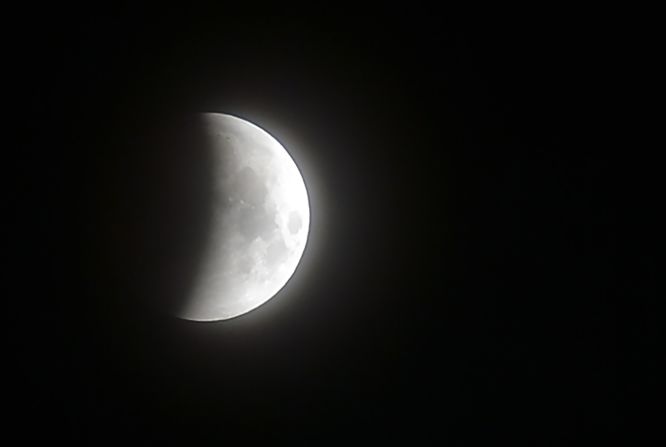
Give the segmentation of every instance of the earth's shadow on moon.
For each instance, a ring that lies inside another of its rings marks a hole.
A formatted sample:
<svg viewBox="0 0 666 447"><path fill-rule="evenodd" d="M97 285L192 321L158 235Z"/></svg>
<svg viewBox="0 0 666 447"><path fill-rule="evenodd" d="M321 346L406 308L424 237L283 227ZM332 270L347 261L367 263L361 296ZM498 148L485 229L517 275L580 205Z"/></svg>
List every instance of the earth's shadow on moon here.
<svg viewBox="0 0 666 447"><path fill-rule="evenodd" d="M102 170L106 179L102 194L108 208L98 216L105 261L101 265L102 274L109 282L107 306L129 319L165 317L174 319L186 302L203 259L203 254L210 232L213 201L212 148L199 115L195 113L165 114L148 119L137 128L132 129L118 141L117 150Z"/></svg>
<svg viewBox="0 0 666 447"><path fill-rule="evenodd" d="M162 156L156 156L156 162L163 177L163 190L164 198L156 197L160 205L155 211L157 220L164 216L164 235L158 234L151 252L156 258L156 276L152 283L156 290L146 292L150 309L172 317L180 314L190 296L196 276L204 262L203 253L208 242L211 230L214 200L213 194L214 186L212 157L214 146L203 126L203 121L200 114L192 114L186 117L180 117L170 130L160 134L157 149L163 151Z"/></svg>

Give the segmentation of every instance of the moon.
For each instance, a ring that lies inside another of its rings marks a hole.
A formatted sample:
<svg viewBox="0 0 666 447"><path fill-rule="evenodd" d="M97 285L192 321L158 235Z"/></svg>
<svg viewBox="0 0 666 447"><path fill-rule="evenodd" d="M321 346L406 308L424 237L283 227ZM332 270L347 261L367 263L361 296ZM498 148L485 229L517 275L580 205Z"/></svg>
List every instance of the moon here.
<svg viewBox="0 0 666 447"><path fill-rule="evenodd" d="M271 135L256 125L232 115L216 113L205 113L201 115L212 152L213 173L212 216L209 238L191 292L178 314L183 319L198 321L214 321L230 319L251 311L272 298L282 289L294 273L302 257L309 233L310 215L308 196L303 178L297 166L285 148Z"/></svg>

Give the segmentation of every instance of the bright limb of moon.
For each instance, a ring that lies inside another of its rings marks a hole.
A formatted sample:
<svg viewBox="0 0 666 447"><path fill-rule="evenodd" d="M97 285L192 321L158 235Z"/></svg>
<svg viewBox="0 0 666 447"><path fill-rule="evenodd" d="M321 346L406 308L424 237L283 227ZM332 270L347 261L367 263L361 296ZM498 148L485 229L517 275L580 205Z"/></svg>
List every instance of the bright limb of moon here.
<svg viewBox="0 0 666 447"><path fill-rule="evenodd" d="M181 318L198 321L212 321L229 319L247 313L269 300L279 292L294 273L303 254L309 232L310 212L306 188L299 169L284 147L266 131L247 121L227 114L207 113L202 115L212 145L214 181L212 227L202 265L190 296L179 314Z"/></svg>

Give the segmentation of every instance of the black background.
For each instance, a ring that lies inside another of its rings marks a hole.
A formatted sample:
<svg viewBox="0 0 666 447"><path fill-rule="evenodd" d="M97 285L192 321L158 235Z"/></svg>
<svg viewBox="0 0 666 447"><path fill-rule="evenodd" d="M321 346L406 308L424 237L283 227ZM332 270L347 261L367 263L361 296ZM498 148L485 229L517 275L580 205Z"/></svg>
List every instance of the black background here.
<svg viewBox="0 0 666 447"><path fill-rule="evenodd" d="M627 279L619 252L620 216L627 196L615 151L600 140L600 110L612 103L600 70L605 38L586 23L463 20L451 13L387 11L363 16L326 12L310 17L229 14L222 6L205 10L47 10L18 23L9 45L13 58L6 89L19 106L15 171L20 232L7 235L18 248L14 261L8 338L18 355L9 365L18 378L10 384L12 424L23 437L61 439L90 445L119 440L143 443L281 440L323 441L390 440L461 445L524 441L536 445L565 445L615 434L621 420L617 403L626 391L617 381L620 352L618 314L629 309L617 298L638 286ZM307 182L313 209L310 241L298 273L277 297L255 311L233 320L210 324L180 321L154 309L154 300L179 299L191 279L206 214L207 157L186 125L187 115L201 110L235 114L266 128L290 149ZM648 265L639 255L631 262Z"/></svg>

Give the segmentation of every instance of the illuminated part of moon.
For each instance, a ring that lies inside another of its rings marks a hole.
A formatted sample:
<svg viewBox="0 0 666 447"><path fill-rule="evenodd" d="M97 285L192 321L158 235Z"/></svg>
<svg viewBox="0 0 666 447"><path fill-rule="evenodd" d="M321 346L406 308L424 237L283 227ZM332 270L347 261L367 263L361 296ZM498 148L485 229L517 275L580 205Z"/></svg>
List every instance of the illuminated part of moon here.
<svg viewBox="0 0 666 447"><path fill-rule="evenodd" d="M309 231L310 213L307 193L303 179L295 163L282 145L264 130L249 122L227 114L208 113L202 115L213 146L214 177L213 210L211 232L203 263L191 294L179 316L186 319L200 321L212 321L229 319L249 312L269 300L281 290L294 273L304 251Z"/></svg>

